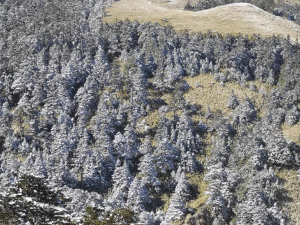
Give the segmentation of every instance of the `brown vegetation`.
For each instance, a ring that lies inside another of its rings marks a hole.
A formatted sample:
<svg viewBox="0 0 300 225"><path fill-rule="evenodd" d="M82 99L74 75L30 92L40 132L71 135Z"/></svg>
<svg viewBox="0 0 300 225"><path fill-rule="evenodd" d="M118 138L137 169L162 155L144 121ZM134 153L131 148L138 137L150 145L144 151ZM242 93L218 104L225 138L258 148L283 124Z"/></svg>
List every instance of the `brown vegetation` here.
<svg viewBox="0 0 300 225"><path fill-rule="evenodd" d="M270 36L272 35L285 37L289 34L292 40L296 40L300 34L300 26L293 22L280 17L274 16L251 4L241 3L231 4L197 12L188 11L182 10L183 3L180 1L164 1L130 0L122 0L115 3L109 8L107 8L107 17L103 19L106 22L113 22L117 20L123 20L128 19L132 21L137 20L140 22L157 22L166 25L168 24L173 26L177 30L188 30L191 32L206 32L209 30L218 32L224 35L229 34L246 34L248 35L259 34L263 36ZM163 22L164 17L168 22Z"/></svg>

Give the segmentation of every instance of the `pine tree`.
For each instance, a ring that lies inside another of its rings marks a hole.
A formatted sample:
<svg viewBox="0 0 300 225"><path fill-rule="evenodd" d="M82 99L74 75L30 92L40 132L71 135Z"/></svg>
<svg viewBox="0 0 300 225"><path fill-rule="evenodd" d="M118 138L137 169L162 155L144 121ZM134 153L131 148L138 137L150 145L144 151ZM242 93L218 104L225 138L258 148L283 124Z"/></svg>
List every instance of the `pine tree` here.
<svg viewBox="0 0 300 225"><path fill-rule="evenodd" d="M239 104L239 103L233 91L232 92L229 98L227 103L227 107L232 108L230 109L235 109Z"/></svg>
<svg viewBox="0 0 300 225"><path fill-rule="evenodd" d="M178 153L169 142L165 139L163 139L158 145L156 149L154 151L154 156L156 164L157 171L160 173L165 174L167 173L167 171L175 169L175 165L177 160L178 160Z"/></svg>
<svg viewBox="0 0 300 225"><path fill-rule="evenodd" d="M153 147L151 141L151 139L149 135L147 135L144 140L144 142L140 145L138 149L140 154L142 155L153 154Z"/></svg>
<svg viewBox="0 0 300 225"><path fill-rule="evenodd" d="M126 129L123 136L119 131L115 136L115 138L113 142L114 151L117 156L122 158L125 159L133 159L138 154L137 145L137 139L134 130L130 127L132 126L128 126L124 129Z"/></svg>
<svg viewBox="0 0 300 225"><path fill-rule="evenodd" d="M175 189L175 193L176 193L181 197L183 201L186 201L189 197L190 193L189 192L189 185L188 180L185 174L186 173L182 171L178 176L177 184ZM178 174L178 171L177 172Z"/></svg>
<svg viewBox="0 0 300 225"><path fill-rule="evenodd" d="M169 206L167 211L166 214L164 222L161 224L169 224L173 221L182 219L182 218L184 215L185 209L185 205L182 200L181 196L177 193L174 193L171 198Z"/></svg>
<svg viewBox="0 0 300 225"><path fill-rule="evenodd" d="M128 192L133 179L130 173L128 165L126 161L121 166L121 161L117 159L116 166L116 167L112 176L113 189L108 201L112 203L115 208L121 208L125 207L126 202L128 198Z"/></svg>
<svg viewBox="0 0 300 225"><path fill-rule="evenodd" d="M154 159L149 152L148 154L147 154L141 158L141 162L139 165L139 169L137 169L141 172L139 173L142 178L141 182L151 189L155 189L157 192L160 188L159 187L161 183L157 177L158 176L154 163Z"/></svg>
<svg viewBox="0 0 300 225"><path fill-rule="evenodd" d="M181 157L181 161L180 163L183 168L184 171L190 173L192 173L196 171L198 166L197 165L197 161L195 157L195 154L190 151L186 151L188 152L182 154Z"/></svg>
<svg viewBox="0 0 300 225"><path fill-rule="evenodd" d="M140 213L146 209L147 205L151 203L151 199L148 191L146 187L138 178L134 178L134 179L130 186L128 194L128 199L127 204L134 212L139 213Z"/></svg>
<svg viewBox="0 0 300 225"><path fill-rule="evenodd" d="M297 123L300 117L300 114L297 107L295 105L293 108L289 110L286 114L285 121L289 126L291 126Z"/></svg>

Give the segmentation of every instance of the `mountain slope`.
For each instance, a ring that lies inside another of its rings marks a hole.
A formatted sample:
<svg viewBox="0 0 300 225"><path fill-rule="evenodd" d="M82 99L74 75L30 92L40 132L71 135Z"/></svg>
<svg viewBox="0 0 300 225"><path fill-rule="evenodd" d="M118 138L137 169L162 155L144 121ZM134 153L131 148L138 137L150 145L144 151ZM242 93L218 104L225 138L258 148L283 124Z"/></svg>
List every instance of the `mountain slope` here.
<svg viewBox="0 0 300 225"><path fill-rule="evenodd" d="M117 20L123 20L127 18L130 20L137 20L141 22L149 21L162 23L162 19L166 18L168 22L163 24L170 24L177 30L187 29L192 32L206 32L209 30L215 31L225 35L228 34L236 34L240 33L250 35L255 34L259 34L263 36L268 36L277 35L285 37L289 34L292 40L296 40L300 34L300 26L283 18L272 15L253 5L245 3L239 3L231 4L197 12L186 11L177 8L173 9L160 4L144 0L122 0L112 5L113 6L107 10L107 16L104 21L109 22L113 22Z"/></svg>
<svg viewBox="0 0 300 225"><path fill-rule="evenodd" d="M102 23L106 0L32 0L0 0L0 45L0 224L170 224L174 223L194 225L199 224L295 224L300 221L298 188L300 167L299 127L300 123L300 44L291 44L288 39L274 37L268 38L222 35L209 33L196 35L185 32L177 32L169 26L162 26L158 24L121 21L114 23ZM155 9L169 12L162 2Z"/></svg>

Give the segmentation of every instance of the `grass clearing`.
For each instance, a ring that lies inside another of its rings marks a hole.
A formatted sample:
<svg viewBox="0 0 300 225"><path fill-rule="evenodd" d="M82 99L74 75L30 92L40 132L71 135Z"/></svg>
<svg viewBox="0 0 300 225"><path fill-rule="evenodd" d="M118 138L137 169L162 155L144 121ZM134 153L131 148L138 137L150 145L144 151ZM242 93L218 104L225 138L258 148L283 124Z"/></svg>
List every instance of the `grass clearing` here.
<svg viewBox="0 0 300 225"><path fill-rule="evenodd" d="M207 74L202 74L200 75L186 78L186 80L191 87L191 88L184 96L187 102L191 104L198 104L202 106L206 111L209 105L211 111L215 112L219 110L227 117L233 111L227 107L228 99L233 90L240 103L241 101L242 103L247 96L253 102L257 108L262 108L263 104L264 104L263 95L257 92L253 91L246 87L242 87L238 84L233 82L227 82L224 87L218 83L215 83L214 76ZM263 87L266 92L270 89L266 84L262 84L258 81L253 82L257 87L259 86ZM195 84L197 82L201 85L196 88ZM196 120L204 119L201 117L195 117Z"/></svg>
<svg viewBox="0 0 300 225"><path fill-rule="evenodd" d="M104 19L104 22L112 23L118 20L123 20L128 19L132 21L137 20L140 22L157 22L163 25L172 25L176 31L187 30L191 32L206 32L210 30L224 35L229 34L242 34L247 35L259 34L262 36L273 36L271 35L287 37L288 33L294 42L300 35L300 26L293 22L281 17L277 17L253 5L245 3L230 4L196 12L190 11L186 11L182 9L184 1L168 1L168 2L160 0L120 0L107 8L107 15ZM161 21L166 18L168 22L164 23Z"/></svg>
<svg viewBox="0 0 300 225"><path fill-rule="evenodd" d="M17 154L19 155L16 155L16 158L22 163L24 163L26 161L27 157L21 154Z"/></svg>
<svg viewBox="0 0 300 225"><path fill-rule="evenodd" d="M288 3L292 5L299 4L300 4L300 0L274 0L275 4L276 3L280 2L278 1ZM196 6L199 1L200 0L187 0L183 2L189 2L192 6ZM260 0L259 2L261 3L267 0ZM202 0L203 2L206 0Z"/></svg>
<svg viewBox="0 0 300 225"><path fill-rule="evenodd" d="M284 182L284 188L287 192L287 197L292 201L286 201L286 199L283 199L284 203L285 206L283 210L289 214L291 220L292 220L293 224L300 225L300 213L299 215L300 209L300 180L298 176L298 172L294 170L289 170L285 169L283 170L282 170L277 174L279 178L281 178Z"/></svg>
<svg viewBox="0 0 300 225"><path fill-rule="evenodd" d="M187 207L190 207L196 209L204 205L209 196L204 194L208 187L208 183L205 179L204 181L204 174L200 174L196 173L197 174L187 174L187 178L189 179L189 183L192 185L193 185L198 188L199 193L198 197L194 200L191 200L191 201L187 203Z"/></svg>
<svg viewBox="0 0 300 225"><path fill-rule="evenodd" d="M11 129L12 128L14 132L14 133L19 134L28 134L30 130L29 121L26 121L28 120L22 122L17 120L14 120L12 123Z"/></svg>
<svg viewBox="0 0 300 225"><path fill-rule="evenodd" d="M147 124L149 124L150 128L153 129L158 127L159 123L159 114L158 110L156 110L154 111L149 113L146 118Z"/></svg>
<svg viewBox="0 0 300 225"><path fill-rule="evenodd" d="M300 122L298 122L298 123L292 126L290 126L285 123L282 127L282 132L285 138L289 140L291 140L297 144L298 145L300 145Z"/></svg>

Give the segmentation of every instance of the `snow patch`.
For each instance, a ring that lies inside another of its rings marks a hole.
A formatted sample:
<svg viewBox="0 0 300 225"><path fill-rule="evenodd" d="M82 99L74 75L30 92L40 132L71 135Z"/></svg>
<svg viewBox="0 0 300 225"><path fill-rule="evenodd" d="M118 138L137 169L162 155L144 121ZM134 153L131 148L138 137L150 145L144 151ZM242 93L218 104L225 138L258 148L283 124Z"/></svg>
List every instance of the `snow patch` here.
<svg viewBox="0 0 300 225"><path fill-rule="evenodd" d="M33 200L31 197L23 197L25 200L29 202Z"/></svg>
<svg viewBox="0 0 300 225"><path fill-rule="evenodd" d="M255 7L255 6L249 3L233 3L231 4L226 5L229 6L234 6L247 7L245 6Z"/></svg>

